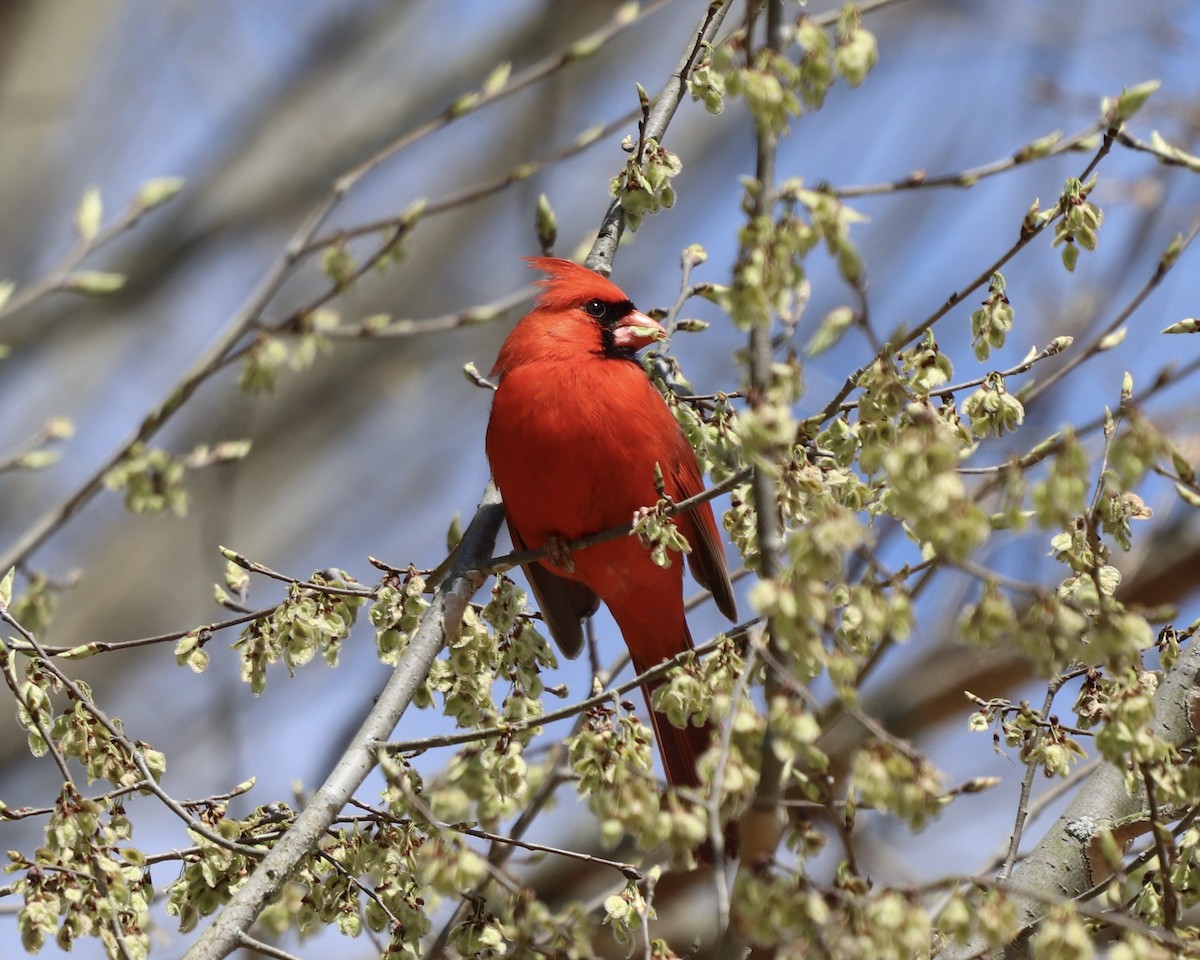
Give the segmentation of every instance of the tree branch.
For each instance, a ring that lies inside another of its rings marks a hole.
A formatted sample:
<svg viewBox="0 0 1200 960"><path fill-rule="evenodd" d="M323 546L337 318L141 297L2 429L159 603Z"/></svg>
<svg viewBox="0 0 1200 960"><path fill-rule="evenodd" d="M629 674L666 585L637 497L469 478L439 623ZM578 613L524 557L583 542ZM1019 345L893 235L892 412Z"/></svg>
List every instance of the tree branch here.
<svg viewBox="0 0 1200 960"><path fill-rule="evenodd" d="M1009 960L1024 960L1029 954L1029 934L1045 913L1047 899L1058 902L1088 894L1094 881L1090 875L1089 847L1100 832L1148 809L1144 789L1133 796L1126 791L1124 771L1105 762L1081 787L1067 809L1019 867L1010 885L1019 924L1004 955ZM1192 642L1162 679L1154 699L1155 713L1151 728L1152 734L1178 746L1195 738L1189 711L1198 692L1197 678L1200 673L1200 643ZM985 946L981 939L974 939L965 945L951 946L942 956L943 960L960 960L979 955ZM1169 870L1170 864L1160 864L1160 870Z"/></svg>
<svg viewBox="0 0 1200 960"><path fill-rule="evenodd" d="M686 91L688 78L705 42L712 43L733 0L712 0L698 27L694 39L684 53L655 102L643 128L643 136L661 141ZM619 200L614 200L607 210L597 238L585 260L586 266L606 276L611 273L611 267L625 224L624 211Z"/></svg>
<svg viewBox="0 0 1200 960"><path fill-rule="evenodd" d="M786 822L782 814L784 764L776 754L774 736L769 718L760 750L759 781L749 808L740 820L742 859L737 872L756 869L774 855ZM767 582L777 578L782 541L773 470L759 462L752 469L751 486L759 550L759 575ZM766 402L773 375L772 315L753 318L749 339L750 404L753 409ZM761 122L757 131L756 188L749 217L751 223L771 216L775 198L777 134ZM731 905L730 921L724 932L718 955L725 957L742 956L748 943L748 933L736 898ZM767 0L764 50L777 54L782 48L782 0ZM779 645L773 617L767 617L765 633L760 642L773 661L788 667L791 658ZM775 698L786 695L779 672L768 669L765 681L766 715L770 718ZM718 831L712 838L716 871L722 872L724 864L722 837ZM745 260L751 252L744 247L739 258Z"/></svg>
<svg viewBox="0 0 1200 960"><path fill-rule="evenodd" d="M376 764L381 741L385 741L400 720L444 645L456 635L467 603L486 578L478 569L491 555L503 513L498 491L489 483L479 508L460 542L456 563L421 618L420 625L377 701L333 771L298 816L291 827L265 857L214 922L185 955L185 960L219 960L234 950L266 904L311 851Z"/></svg>

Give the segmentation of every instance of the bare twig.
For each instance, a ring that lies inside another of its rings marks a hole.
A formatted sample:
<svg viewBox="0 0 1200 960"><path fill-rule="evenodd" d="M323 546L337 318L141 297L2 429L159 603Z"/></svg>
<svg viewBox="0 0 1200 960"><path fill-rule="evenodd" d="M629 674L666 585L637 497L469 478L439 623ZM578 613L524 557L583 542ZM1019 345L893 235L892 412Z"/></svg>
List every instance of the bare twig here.
<svg viewBox="0 0 1200 960"><path fill-rule="evenodd" d="M239 931L237 937L237 944L262 955L273 958L273 960L302 960L297 956L275 946L256 939L243 931Z"/></svg>
<svg viewBox="0 0 1200 960"><path fill-rule="evenodd" d="M524 162L502 174L427 204L421 210L422 219L451 211L485 198L513 184L522 182L549 166L576 155L628 125L638 115L639 111L631 111L605 124L591 127L581 133L569 144L538 159ZM313 239L306 248L308 252L366 235L396 229L404 225L403 215L357 224Z"/></svg>
<svg viewBox="0 0 1200 960"><path fill-rule="evenodd" d="M1008 851L998 875L1001 881L1008 880L1015 864L1027 816L1034 775L1039 765L1035 757L1031 757L1027 763L1021 786L1014 826L1010 839ZM1058 688L1053 685L1048 688L1041 713L1042 717L1048 717ZM1040 726L1033 734L1035 744L1046 736L1046 730Z"/></svg>
<svg viewBox="0 0 1200 960"><path fill-rule="evenodd" d="M100 653L130 649L175 641L194 633L200 636L202 646L208 635L215 632L264 618L277 610L280 603L221 621L162 634L123 641L92 641L85 644L72 646L47 646L42 649L45 656L78 659Z"/></svg>
<svg viewBox="0 0 1200 960"><path fill-rule="evenodd" d="M889 182L841 187L826 187L828 192L841 199L892 193L907 190L949 187L958 188L971 188L983 179L1009 171L1024 164L1087 148L1087 144L1102 130L1101 124L1097 123L1067 138L1056 132L1020 148L1009 156L986 164L951 173L930 177L923 169Z"/></svg>
<svg viewBox="0 0 1200 960"><path fill-rule="evenodd" d="M137 198L108 226L96 232L94 236L79 239L74 247L59 265L42 279L19 289L16 295L0 306L0 321L16 313L36 300L52 292L73 290L72 275L85 259L119 235L135 227L151 209L141 198Z"/></svg>

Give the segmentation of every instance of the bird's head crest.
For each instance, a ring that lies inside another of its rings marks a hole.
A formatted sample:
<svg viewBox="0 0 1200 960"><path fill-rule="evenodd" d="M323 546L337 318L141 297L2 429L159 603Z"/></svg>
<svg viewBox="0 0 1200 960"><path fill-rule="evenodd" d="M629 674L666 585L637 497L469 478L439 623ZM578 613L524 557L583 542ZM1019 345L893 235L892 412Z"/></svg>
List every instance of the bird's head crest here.
<svg viewBox="0 0 1200 960"><path fill-rule="evenodd" d="M552 309L566 309L592 297L609 302L618 302L628 299L623 291L608 279L582 265L563 259L547 257L529 257L524 260L530 267L546 273L548 278L537 282L544 289L538 300L538 307Z"/></svg>

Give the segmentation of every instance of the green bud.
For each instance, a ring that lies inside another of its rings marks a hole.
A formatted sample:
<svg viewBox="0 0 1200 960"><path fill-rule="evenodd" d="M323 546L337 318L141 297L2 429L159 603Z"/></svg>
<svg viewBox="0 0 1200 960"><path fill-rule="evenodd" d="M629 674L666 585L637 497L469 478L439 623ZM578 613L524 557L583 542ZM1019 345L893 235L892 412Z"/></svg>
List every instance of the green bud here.
<svg viewBox="0 0 1200 960"><path fill-rule="evenodd" d="M353 280L358 266L344 243L340 242L327 246L322 256L321 266L322 270L333 282L338 289L342 289Z"/></svg>
<svg viewBox="0 0 1200 960"><path fill-rule="evenodd" d="M126 277L121 274L109 272L85 270L74 273L67 277L62 285L63 289L87 295L104 295L112 293L122 288L126 281Z"/></svg>
<svg viewBox="0 0 1200 960"><path fill-rule="evenodd" d="M77 208L75 216L75 223L76 231L80 239L86 243L94 239L100 228L103 210L100 190L96 187L89 187L85 191Z"/></svg>
<svg viewBox="0 0 1200 960"><path fill-rule="evenodd" d="M1104 98L1101 102L1101 119L1108 128L1117 128L1135 115L1161 84L1159 80L1150 80L1129 88L1125 88L1117 98Z"/></svg>
<svg viewBox="0 0 1200 960"><path fill-rule="evenodd" d="M1044 158L1052 153L1054 149L1062 140L1062 131L1055 131L1028 144L1016 151L1013 158L1016 163L1023 163L1032 160Z"/></svg>
<svg viewBox="0 0 1200 960"><path fill-rule="evenodd" d="M181 192L185 184L184 178L176 176L169 176L149 180L142 184L137 195L136 201L139 206L145 210L151 210L167 202Z"/></svg>
<svg viewBox="0 0 1200 960"><path fill-rule="evenodd" d="M557 220L553 209L546 195L542 193L538 197L535 220L538 240L542 250L547 253L552 251L557 238Z"/></svg>
<svg viewBox="0 0 1200 960"><path fill-rule="evenodd" d="M499 64L489 73L482 86L483 94L488 97L492 97L504 89L508 82L512 69L512 61L504 61Z"/></svg>
<svg viewBox="0 0 1200 960"><path fill-rule="evenodd" d="M836 344L853 324L855 320L855 312L851 307L843 305L835 308L827 313L806 345L805 352L811 357L818 356Z"/></svg>
<svg viewBox="0 0 1200 960"><path fill-rule="evenodd" d="M29 451L18 455L12 461L14 468L33 471L44 469L53 465L61 459L61 452L56 450L48 450L42 449Z"/></svg>

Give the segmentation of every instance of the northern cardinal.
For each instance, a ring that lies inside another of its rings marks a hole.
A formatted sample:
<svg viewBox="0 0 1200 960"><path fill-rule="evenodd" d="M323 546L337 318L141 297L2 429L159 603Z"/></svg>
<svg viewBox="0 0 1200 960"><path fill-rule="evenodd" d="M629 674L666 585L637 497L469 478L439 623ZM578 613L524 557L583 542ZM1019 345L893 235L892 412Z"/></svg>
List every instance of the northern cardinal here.
<svg viewBox="0 0 1200 960"><path fill-rule="evenodd" d="M508 527L516 550L549 547L549 558L523 566L548 628L563 654L574 659L583 647L581 620L605 603L618 623L638 674L693 646L684 613L682 563L678 552L667 569L654 564L649 551L635 537L622 537L570 554L565 547L571 540L631 522L637 509L658 503L654 465L660 465L664 492L677 502L704 490L695 454L664 400L636 361L636 351L667 336L663 326L639 311L616 285L581 265L555 258L527 258L527 264L550 275L533 310L516 325L502 346L491 376L498 379L486 439L487 455L504 502ZM733 621L736 609L722 544L708 503L674 518L692 549L687 558L695 578L712 592L718 609ZM682 730L650 707L650 714L669 783L698 787L697 758L709 746L709 730L691 725ZM644 690L649 708L652 689Z"/></svg>

